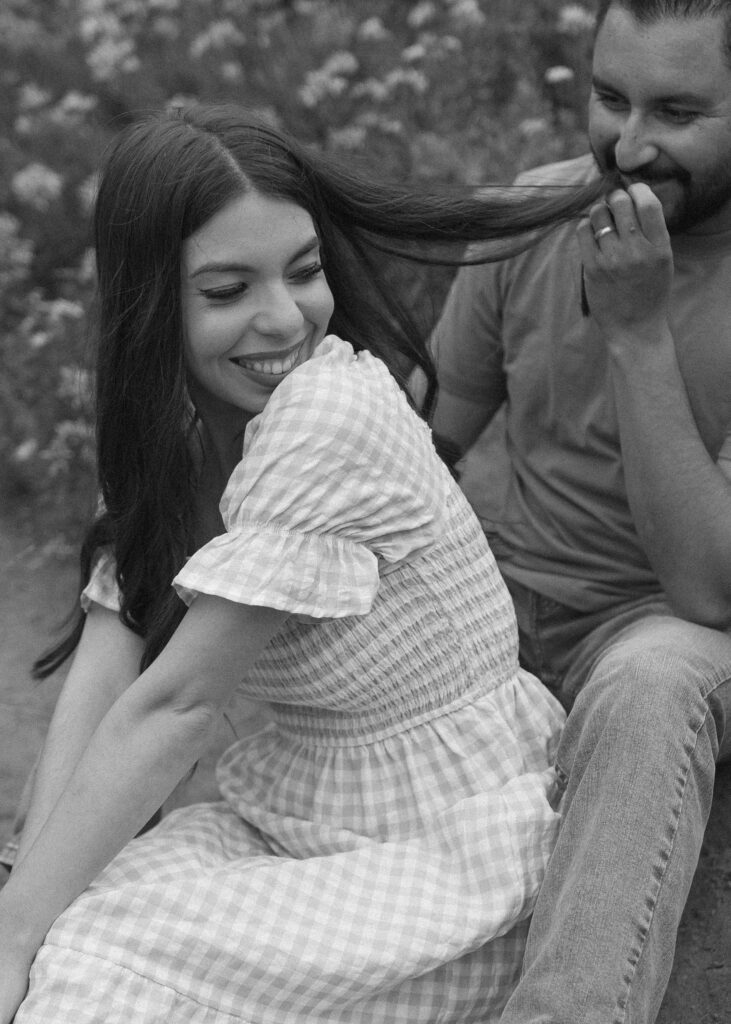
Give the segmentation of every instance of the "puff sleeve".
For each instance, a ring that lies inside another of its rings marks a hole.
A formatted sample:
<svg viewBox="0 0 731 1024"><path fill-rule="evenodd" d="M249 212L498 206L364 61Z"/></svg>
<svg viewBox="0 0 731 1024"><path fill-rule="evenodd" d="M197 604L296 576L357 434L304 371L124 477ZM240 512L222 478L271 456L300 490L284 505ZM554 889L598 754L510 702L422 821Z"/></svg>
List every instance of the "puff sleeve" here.
<svg viewBox="0 0 731 1024"><path fill-rule="evenodd" d="M96 603L110 610L118 612L121 606L121 597L116 580L116 570L114 558L110 550L105 549L98 557L93 567L89 581L80 596L80 601L83 611L88 612L92 603Z"/></svg>
<svg viewBox="0 0 731 1024"><path fill-rule="evenodd" d="M355 353L350 345L331 336L323 341L309 361L296 369L277 387L264 410L247 425L242 459L231 476L220 505L226 533L210 541L190 558L173 583L187 604L199 593L214 594L240 603L264 605L315 618L336 618L368 612L378 589L380 573L425 551L438 537L445 512L448 477L433 448L429 429L412 410L384 364L368 352Z"/></svg>

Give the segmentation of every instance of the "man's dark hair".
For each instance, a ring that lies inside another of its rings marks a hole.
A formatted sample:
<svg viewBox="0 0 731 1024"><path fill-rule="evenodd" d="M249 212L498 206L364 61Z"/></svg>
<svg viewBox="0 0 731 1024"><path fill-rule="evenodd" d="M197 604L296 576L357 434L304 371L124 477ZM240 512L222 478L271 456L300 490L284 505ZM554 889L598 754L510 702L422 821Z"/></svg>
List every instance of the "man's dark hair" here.
<svg viewBox="0 0 731 1024"><path fill-rule="evenodd" d="M615 7L623 8L633 16L639 23L646 24L666 19L673 19L713 17L720 15L725 18L725 31L722 44L727 64L731 67L731 0L598 0L596 19L596 28L598 33L610 8Z"/></svg>

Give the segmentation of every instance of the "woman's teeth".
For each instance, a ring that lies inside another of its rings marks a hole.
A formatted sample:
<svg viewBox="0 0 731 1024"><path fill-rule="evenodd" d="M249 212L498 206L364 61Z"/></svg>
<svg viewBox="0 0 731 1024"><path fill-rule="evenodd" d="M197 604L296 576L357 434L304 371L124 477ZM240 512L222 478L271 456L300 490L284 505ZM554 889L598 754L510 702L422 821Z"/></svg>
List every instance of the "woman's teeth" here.
<svg viewBox="0 0 731 1024"><path fill-rule="evenodd" d="M301 350L301 346L285 357L279 357L275 358L254 360L241 357L231 360L244 369L263 374L278 375L289 372L295 365Z"/></svg>

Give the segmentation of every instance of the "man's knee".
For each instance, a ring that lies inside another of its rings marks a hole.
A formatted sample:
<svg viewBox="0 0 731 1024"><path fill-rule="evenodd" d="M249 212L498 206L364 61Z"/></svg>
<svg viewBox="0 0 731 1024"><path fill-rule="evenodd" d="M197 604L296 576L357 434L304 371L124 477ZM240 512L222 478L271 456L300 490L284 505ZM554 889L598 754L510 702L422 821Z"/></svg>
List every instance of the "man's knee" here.
<svg viewBox="0 0 731 1024"><path fill-rule="evenodd" d="M731 634L714 630L668 615L656 615L632 623L617 634L597 653L581 692L593 690L595 699L605 693L611 702L628 702L636 708L647 706L661 709L677 699L694 701L698 694L703 701L720 684L731 678Z"/></svg>
<svg viewBox="0 0 731 1024"><path fill-rule="evenodd" d="M731 717L731 686L731 636L668 616L658 616L627 629L597 654L586 681L577 696L567 724L563 751L596 745L601 737L611 746L635 744L648 748L679 743L693 744L700 731L708 730L715 758Z"/></svg>

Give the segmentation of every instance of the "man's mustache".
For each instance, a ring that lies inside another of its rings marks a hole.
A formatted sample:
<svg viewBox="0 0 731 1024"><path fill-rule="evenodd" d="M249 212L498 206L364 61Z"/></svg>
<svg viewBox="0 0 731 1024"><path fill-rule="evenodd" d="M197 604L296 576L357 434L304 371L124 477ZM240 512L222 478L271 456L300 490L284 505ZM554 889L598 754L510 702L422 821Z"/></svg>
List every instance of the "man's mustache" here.
<svg viewBox="0 0 731 1024"><path fill-rule="evenodd" d="M631 173L623 173L613 163L602 173L602 181L608 193L615 189L625 189L632 183L644 183L650 185L673 181L686 184L690 176L678 169L672 170L654 169L650 167L638 169Z"/></svg>

